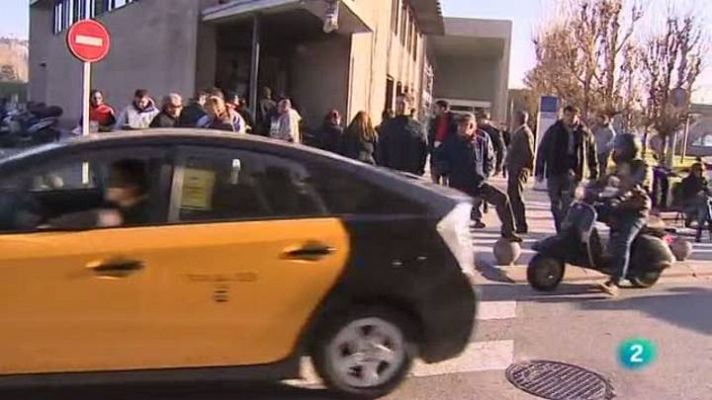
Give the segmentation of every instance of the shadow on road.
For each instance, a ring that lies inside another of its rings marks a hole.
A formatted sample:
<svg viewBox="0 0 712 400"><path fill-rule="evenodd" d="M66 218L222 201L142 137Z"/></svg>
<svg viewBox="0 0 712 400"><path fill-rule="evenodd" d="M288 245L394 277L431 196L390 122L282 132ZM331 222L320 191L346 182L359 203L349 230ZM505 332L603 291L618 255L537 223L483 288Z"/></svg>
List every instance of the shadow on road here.
<svg viewBox="0 0 712 400"><path fill-rule="evenodd" d="M151 384L74 386L25 389L0 390L0 399L7 400L155 400L302 400L341 400L342 398L323 390L316 390L304 389L278 384L194 383L192 384Z"/></svg>

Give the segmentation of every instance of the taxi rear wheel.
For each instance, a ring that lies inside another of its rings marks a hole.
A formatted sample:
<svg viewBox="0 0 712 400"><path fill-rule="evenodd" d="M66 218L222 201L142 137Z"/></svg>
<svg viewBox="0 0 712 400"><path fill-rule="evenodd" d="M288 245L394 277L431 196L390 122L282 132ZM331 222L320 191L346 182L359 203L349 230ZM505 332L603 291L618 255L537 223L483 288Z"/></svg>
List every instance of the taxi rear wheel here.
<svg viewBox="0 0 712 400"><path fill-rule="evenodd" d="M406 377L410 371L417 353L414 325L410 319L396 311L381 307L366 307L352 310L341 315L333 314L334 318L325 324L318 334L312 353L314 367L329 389L351 398L362 399L373 399L385 396L395 390Z"/></svg>

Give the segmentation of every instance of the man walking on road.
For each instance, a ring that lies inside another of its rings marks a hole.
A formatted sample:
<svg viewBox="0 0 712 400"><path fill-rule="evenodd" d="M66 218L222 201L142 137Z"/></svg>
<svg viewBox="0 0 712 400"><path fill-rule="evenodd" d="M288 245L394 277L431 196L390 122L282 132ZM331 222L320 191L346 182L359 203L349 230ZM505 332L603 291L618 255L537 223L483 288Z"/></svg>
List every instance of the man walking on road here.
<svg viewBox="0 0 712 400"><path fill-rule="evenodd" d="M616 133L612 125L609 115L601 111L596 114L596 125L593 132L595 142L597 151L597 160L599 168L599 176L605 176L607 173L609 160L614 139L616 137Z"/></svg>
<svg viewBox="0 0 712 400"><path fill-rule="evenodd" d="M458 135L453 135L444 142L437 154L438 169L449 179L450 186L494 205L502 225L502 237L514 242L521 242L521 238L515 235L513 217L511 207L507 194L486 182L494 169L494 155L489 136L483 131L477 129L477 121L475 115L467 114L458 122Z"/></svg>
<svg viewBox="0 0 712 400"><path fill-rule="evenodd" d="M563 221L573 200L574 192L579 183L583 180L586 167L588 167L589 179L593 180L597 179L599 173L596 148L592 133L580 120L580 110L573 106L567 106L564 110L564 117L547 130L540 143L537 154L535 174L537 181L542 181L546 176L548 192L551 204L551 208L557 232L559 232Z"/></svg>
<svg viewBox="0 0 712 400"><path fill-rule="evenodd" d="M508 187L508 193L511 203L512 209L516 224L516 231L519 235L528 233L528 226L526 218L526 212L523 197L523 190L532 172L534 165L534 139L533 134L528 125L529 119L529 114L525 111L519 111L516 116L516 120L518 127L512 135L510 147L507 153Z"/></svg>
<svg viewBox="0 0 712 400"><path fill-rule="evenodd" d="M448 102L444 100L440 100L436 102L435 111L436 115L430 122L428 136L429 151L430 155L431 174L433 183L438 184L444 183L441 174L437 171L436 153L441 145L449 136L457 133L457 121L454 115L450 110L450 106Z"/></svg>
<svg viewBox="0 0 712 400"><path fill-rule="evenodd" d="M387 168L406 172L421 176L424 174L428 151L427 139L422 125L411 116L411 105L405 97L401 96L397 99L396 110L397 116L382 125L382 135L380 139L380 164Z"/></svg>

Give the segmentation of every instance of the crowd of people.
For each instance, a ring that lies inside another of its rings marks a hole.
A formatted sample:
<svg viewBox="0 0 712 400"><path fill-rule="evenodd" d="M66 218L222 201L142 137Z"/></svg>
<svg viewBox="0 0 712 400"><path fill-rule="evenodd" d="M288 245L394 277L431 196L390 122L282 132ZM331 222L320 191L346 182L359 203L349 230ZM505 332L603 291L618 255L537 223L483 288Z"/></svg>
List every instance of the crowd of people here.
<svg viewBox="0 0 712 400"><path fill-rule="evenodd" d="M270 88L264 88L257 110L257 115L253 116L247 106L245 99L234 93L224 93L221 89L213 88L208 90L200 91L186 104L179 93L171 93L163 97L161 104L158 106L146 89L136 89L132 101L118 112L105 101L103 93L99 90L92 90L90 98L89 120L91 125L90 130L94 132L107 132L123 130L137 130L155 128L196 128L213 129L243 134L252 133L296 143L303 142L300 130L301 116L292 106L291 100L285 96L274 101Z"/></svg>

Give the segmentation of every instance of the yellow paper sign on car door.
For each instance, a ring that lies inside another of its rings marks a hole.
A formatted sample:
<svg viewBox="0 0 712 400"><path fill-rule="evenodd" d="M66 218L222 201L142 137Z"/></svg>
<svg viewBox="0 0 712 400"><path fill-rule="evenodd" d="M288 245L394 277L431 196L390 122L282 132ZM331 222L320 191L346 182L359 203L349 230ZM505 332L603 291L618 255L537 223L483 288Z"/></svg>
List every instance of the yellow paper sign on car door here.
<svg viewBox="0 0 712 400"><path fill-rule="evenodd" d="M184 180L182 193L181 208L186 209L206 211L212 209L212 199L215 182L215 171L187 168L184 171Z"/></svg>

